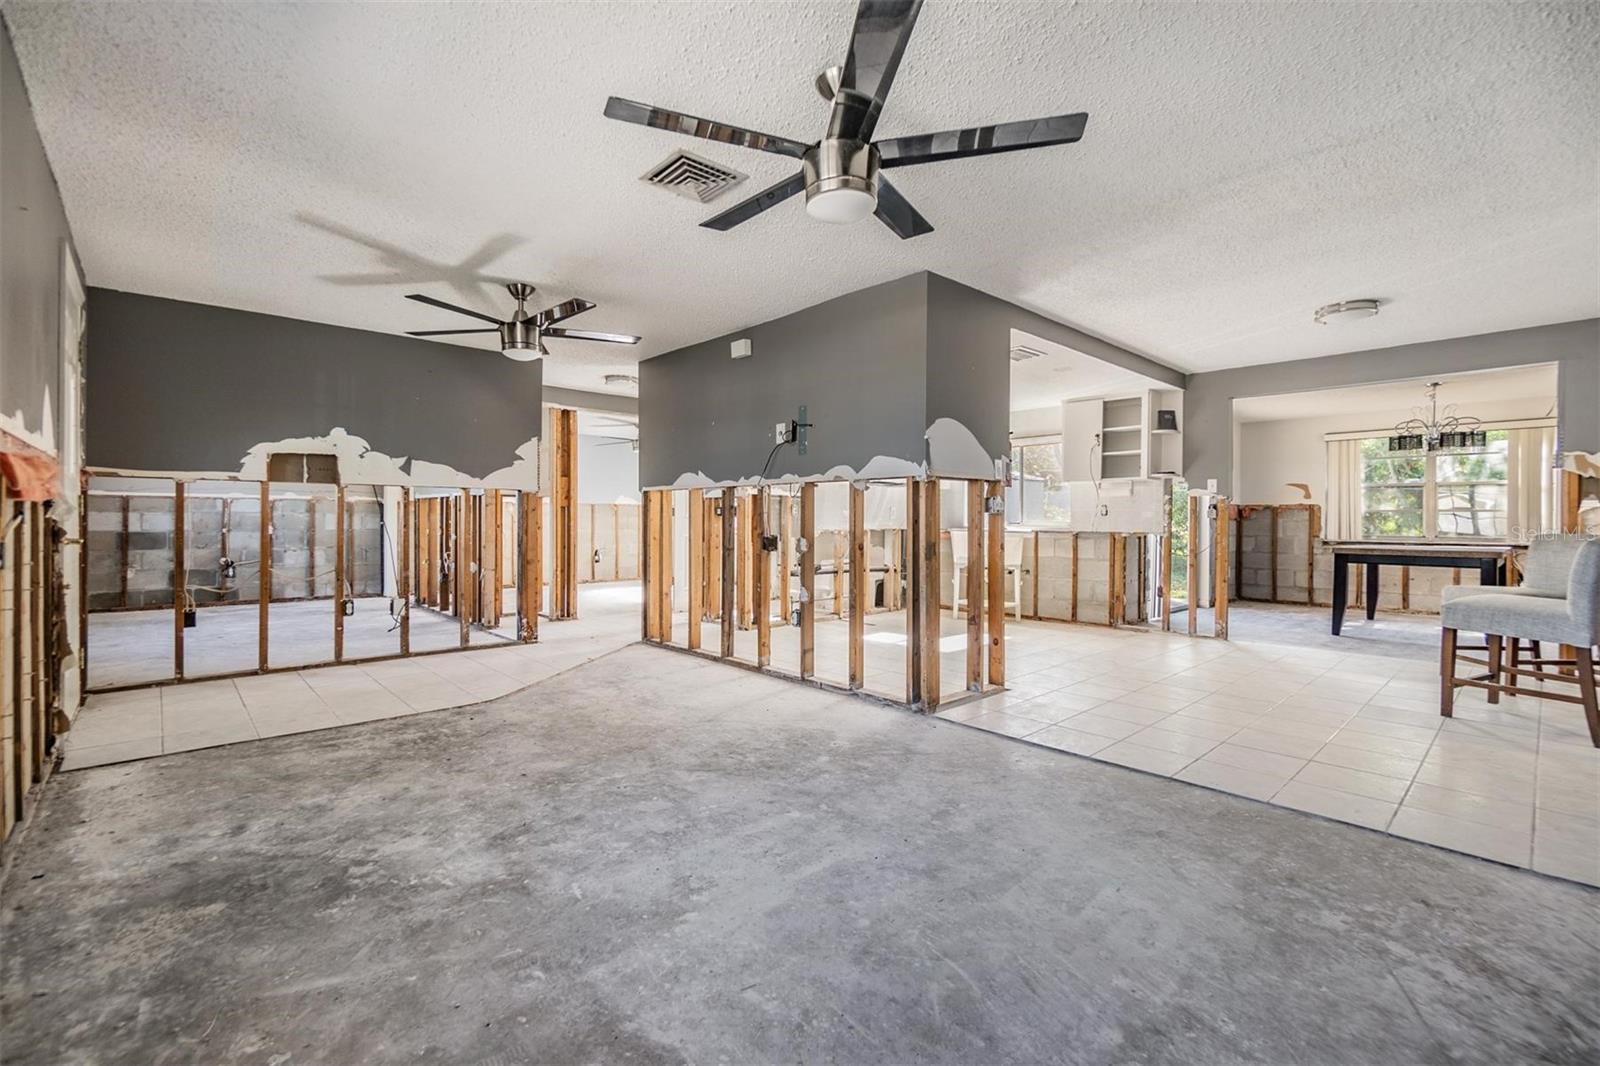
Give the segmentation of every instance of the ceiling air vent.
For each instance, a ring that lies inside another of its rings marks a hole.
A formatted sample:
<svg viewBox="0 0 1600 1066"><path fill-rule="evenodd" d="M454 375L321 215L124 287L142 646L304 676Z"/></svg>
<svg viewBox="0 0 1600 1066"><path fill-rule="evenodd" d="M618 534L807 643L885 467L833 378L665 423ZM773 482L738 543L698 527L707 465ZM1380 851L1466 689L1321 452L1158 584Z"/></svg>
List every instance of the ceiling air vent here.
<svg viewBox="0 0 1600 1066"><path fill-rule="evenodd" d="M715 199L728 189L745 180L746 175L684 150L679 150L642 176L641 180L697 202L707 203Z"/></svg>
<svg viewBox="0 0 1600 1066"><path fill-rule="evenodd" d="M1010 349L1010 358L1014 363L1042 357L1045 353L1035 348L1024 345L1017 345Z"/></svg>

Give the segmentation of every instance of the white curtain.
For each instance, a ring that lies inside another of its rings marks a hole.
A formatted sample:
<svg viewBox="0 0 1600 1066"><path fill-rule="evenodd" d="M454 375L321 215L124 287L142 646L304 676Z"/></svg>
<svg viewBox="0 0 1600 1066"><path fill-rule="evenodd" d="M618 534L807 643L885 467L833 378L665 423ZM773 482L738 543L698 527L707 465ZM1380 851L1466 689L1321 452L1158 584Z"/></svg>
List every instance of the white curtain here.
<svg viewBox="0 0 1600 1066"><path fill-rule="evenodd" d="M1361 531L1361 504L1362 460L1359 439L1327 441L1327 483L1324 513L1324 538L1339 541L1359 539Z"/></svg>
<svg viewBox="0 0 1600 1066"><path fill-rule="evenodd" d="M1556 468L1556 431L1554 427L1508 429L1508 509L1507 532L1512 541L1522 543L1539 533L1558 531L1558 480Z"/></svg>

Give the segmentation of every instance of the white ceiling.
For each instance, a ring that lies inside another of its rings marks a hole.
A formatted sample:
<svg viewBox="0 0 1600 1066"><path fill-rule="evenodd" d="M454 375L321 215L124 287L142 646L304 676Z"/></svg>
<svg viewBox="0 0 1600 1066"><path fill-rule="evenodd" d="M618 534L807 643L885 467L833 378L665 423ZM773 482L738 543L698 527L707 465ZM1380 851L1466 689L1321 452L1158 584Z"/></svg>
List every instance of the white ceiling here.
<svg viewBox="0 0 1600 1066"><path fill-rule="evenodd" d="M1306 418L1373 412L1405 411L1427 404L1424 386L1431 380L1439 380L1439 406L1458 405L1462 414L1471 414L1472 405L1526 400L1547 401L1553 411L1557 397L1557 369L1553 363L1533 366L1408 380L1375 385L1236 399L1233 404L1235 421L1248 422Z"/></svg>
<svg viewBox="0 0 1600 1066"><path fill-rule="evenodd" d="M843 58L853 3L737 4L307 4L51 3L3 3L91 284L381 330L448 328L456 318L400 299L413 289L499 311L510 302L479 282L510 277L535 282L548 303L577 293L600 304L572 326L644 334L638 349L552 341L548 383L594 389L629 362L920 269L936 270L1188 370L1267 362L1593 316L1600 312L1596 165L1600 152L1600 4L958 3L929 0L877 131L883 137L1076 110L1092 116L1081 144L898 170L893 180L938 231L903 243L874 221L838 228L809 220L797 199L727 234L697 227L705 216L793 171L793 160L606 120L601 108L612 93L805 140L821 135L826 107L811 85L816 71ZM639 174L681 146L750 174L737 192L707 208L638 183ZM1313 326L1316 305L1359 296L1388 301L1378 319L1348 330ZM415 279L401 284L339 285L328 276L386 273L396 264ZM370 237L387 255L335 231Z"/></svg>
<svg viewBox="0 0 1600 1066"><path fill-rule="evenodd" d="M1053 406L1070 399L1134 394L1146 389L1166 387L1163 383L1073 349L1013 328L1011 332L1011 348L1023 345L1043 353L1037 357L1012 362L1010 373L1010 409L1014 411L1029 410Z"/></svg>

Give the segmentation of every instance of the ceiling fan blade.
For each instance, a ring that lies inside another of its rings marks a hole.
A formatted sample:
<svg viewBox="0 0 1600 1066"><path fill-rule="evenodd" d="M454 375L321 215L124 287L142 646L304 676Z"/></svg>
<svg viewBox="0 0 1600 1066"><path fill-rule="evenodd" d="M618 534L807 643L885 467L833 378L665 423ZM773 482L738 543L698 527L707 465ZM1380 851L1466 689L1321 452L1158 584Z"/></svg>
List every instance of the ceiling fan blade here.
<svg viewBox="0 0 1600 1066"><path fill-rule="evenodd" d="M609 97L604 112L607 117L719 142L732 144L800 159L809 146L790 139L746 129L616 97Z"/></svg>
<svg viewBox="0 0 1600 1066"><path fill-rule="evenodd" d="M498 328L491 329L470 329L448 330L408 331L406 335L420 337L433 336L500 333Z"/></svg>
<svg viewBox="0 0 1600 1066"><path fill-rule="evenodd" d="M881 166L885 168L918 164L1076 142L1083 136L1088 116L1082 112L1049 117L890 139L877 142Z"/></svg>
<svg viewBox="0 0 1600 1066"><path fill-rule="evenodd" d="M702 227L725 231L753 217L790 197L803 191L805 187L804 173L800 172L755 194L725 211L701 223Z"/></svg>
<svg viewBox="0 0 1600 1066"><path fill-rule="evenodd" d="M405 298L473 317L499 326L502 322L490 316L477 311L455 305L422 294L407 294Z"/></svg>
<svg viewBox="0 0 1600 1066"><path fill-rule="evenodd" d="M577 330L572 330L561 328L540 329L542 336L549 337L606 342L624 344L637 344L641 338L637 336L611 333Z"/></svg>
<svg viewBox="0 0 1600 1066"><path fill-rule="evenodd" d="M869 141L893 81L923 0L860 0L850 44L829 118L828 138Z"/></svg>
<svg viewBox="0 0 1600 1066"><path fill-rule="evenodd" d="M898 190L885 179L880 177L875 215L903 240L934 231L934 227L910 204Z"/></svg>
<svg viewBox="0 0 1600 1066"><path fill-rule="evenodd" d="M594 308L596 305L592 302L578 298L574 298L556 305L541 312L534 316L536 322L541 328L548 324L557 322Z"/></svg>

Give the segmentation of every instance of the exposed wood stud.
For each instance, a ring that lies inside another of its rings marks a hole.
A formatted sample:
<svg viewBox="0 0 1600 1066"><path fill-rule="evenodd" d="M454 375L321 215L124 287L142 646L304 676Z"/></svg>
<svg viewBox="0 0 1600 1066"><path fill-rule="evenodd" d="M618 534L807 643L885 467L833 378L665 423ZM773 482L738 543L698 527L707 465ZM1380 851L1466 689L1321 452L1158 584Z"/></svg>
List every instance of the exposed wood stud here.
<svg viewBox="0 0 1600 1066"><path fill-rule="evenodd" d="M985 517L987 526L985 542L987 561L986 589L987 597L987 681L990 686L1005 685L1005 672L1005 541L1004 514L992 513ZM1003 496L1003 484L997 481L989 483L987 492L991 497ZM1039 607L1035 599L1035 613ZM1034 565L1037 571L1037 556ZM1017 583L1020 589L1020 574Z"/></svg>
<svg viewBox="0 0 1600 1066"><path fill-rule="evenodd" d="M1316 545L1321 536L1321 507L1313 504L1308 513L1307 562L1307 603L1312 606L1316 606L1315 585L1316 563Z"/></svg>
<svg viewBox="0 0 1600 1066"><path fill-rule="evenodd" d="M259 522L258 609L258 669L265 672L269 667L269 626L271 591L272 549L272 534L270 484L264 481L259 484L259 498L260 518Z"/></svg>
<svg viewBox="0 0 1600 1066"><path fill-rule="evenodd" d="M453 538L451 555L453 566L452 585L453 601L458 622L458 641L460 647L468 647L470 639L468 615L465 604L469 583L466 562L467 506L468 498L467 489L462 491L451 499L453 510L453 519L451 523Z"/></svg>
<svg viewBox="0 0 1600 1066"><path fill-rule="evenodd" d="M1079 564L1080 554L1079 535L1076 531L1070 534L1070 610L1069 617L1071 621L1075 622L1079 621ZM1034 565L1037 567L1037 557Z"/></svg>
<svg viewBox="0 0 1600 1066"><path fill-rule="evenodd" d="M174 678L181 680L184 676L184 619L187 597L187 580L185 538L186 516L186 487L184 481L174 481L173 547L174 643Z"/></svg>
<svg viewBox="0 0 1600 1066"><path fill-rule="evenodd" d="M1213 583L1215 601L1213 634L1216 638L1226 640L1228 636L1229 587L1228 576L1229 556L1228 552L1229 524L1229 506L1226 498L1218 497L1216 501L1216 524L1213 553L1215 564Z"/></svg>
<svg viewBox="0 0 1600 1066"><path fill-rule="evenodd" d="M793 536L792 521L793 497L785 494L778 497L779 507L779 550L777 558L779 614L779 625L788 625L792 592L791 581L791 571L793 567Z"/></svg>
<svg viewBox="0 0 1600 1066"><path fill-rule="evenodd" d="M770 503L770 490L763 486L755 493L752 519L754 582L753 594L757 640L757 665L763 667L769 665L771 657L771 554L765 549L765 538L771 524Z"/></svg>
<svg viewBox="0 0 1600 1066"><path fill-rule="evenodd" d="M905 481L906 497L906 552L905 556L906 586L904 631L906 635L906 703L914 707L921 698L921 648L916 636L919 631L921 604L925 591L919 588L919 576L916 547L919 543L919 481L907 477Z"/></svg>
<svg viewBox="0 0 1600 1066"><path fill-rule="evenodd" d="M815 484L808 482L802 485L800 500L800 537L805 544L799 560L801 584L800 625L800 672L802 679L815 675L815 536Z"/></svg>
<svg viewBox="0 0 1600 1066"><path fill-rule="evenodd" d="M1188 513L1186 560L1186 574L1187 632L1190 637L1198 635L1199 588L1199 559L1200 537L1199 500L1196 495L1190 494L1187 501Z"/></svg>
<svg viewBox="0 0 1600 1066"><path fill-rule="evenodd" d="M130 540L129 536L130 496L125 494L121 498L121 536L119 548L120 565L119 594L119 606L125 609L128 605L128 584L130 563L129 554Z"/></svg>
<svg viewBox="0 0 1600 1066"><path fill-rule="evenodd" d="M939 480L930 479L919 483L920 506L917 581L923 590L917 639L921 646L921 707L927 714L936 712L940 703L941 662L940 649L941 624L939 594L940 559Z"/></svg>
<svg viewBox="0 0 1600 1066"><path fill-rule="evenodd" d="M737 525L737 501L733 487L723 488L720 499L721 559L720 653L723 658L732 658L734 651L736 615L737 555L738 532Z"/></svg>
<svg viewBox="0 0 1600 1066"><path fill-rule="evenodd" d="M346 545L345 541L347 525L345 488L342 483L336 487L335 526L335 557L333 606L334 612L333 657L335 662L343 661L344 652L344 606L346 595Z"/></svg>
<svg viewBox="0 0 1600 1066"><path fill-rule="evenodd" d="M860 690L864 685L864 623L867 595L865 520L865 486L852 483L849 488L849 549L850 553L848 651L848 682L851 689Z"/></svg>
<svg viewBox="0 0 1600 1066"><path fill-rule="evenodd" d="M1402 611L1408 611L1410 607L1410 567L1402 565L1400 572L1400 606Z"/></svg>
<svg viewBox="0 0 1600 1066"><path fill-rule="evenodd" d="M982 691L984 680L985 647L983 637L983 624L986 608L984 593L984 572L986 561L984 550L985 514L985 486L983 482L969 480L967 506L967 549L966 572L967 625L967 666L966 684L969 691Z"/></svg>
<svg viewBox="0 0 1600 1066"><path fill-rule="evenodd" d="M657 513L659 508L659 490L645 490L642 500L643 545L642 556L642 640L660 642L659 597L656 590L660 579L659 574L661 550Z"/></svg>
<svg viewBox="0 0 1600 1066"><path fill-rule="evenodd" d="M1173 545L1173 513L1174 503L1168 487L1166 503L1163 509L1164 530L1161 536L1160 584L1162 601L1162 630L1170 633L1172 626L1172 598L1171 593L1172 581Z"/></svg>
<svg viewBox="0 0 1600 1066"><path fill-rule="evenodd" d="M704 493L702 489L694 489L689 491L688 514L688 545L687 560L688 570L686 583L687 603L687 629L686 646L692 650L698 650L701 646L701 634L703 614L704 578L704 524L705 520Z"/></svg>
<svg viewBox="0 0 1600 1066"><path fill-rule="evenodd" d="M1279 508L1273 507L1270 512L1270 594L1272 602L1277 602L1279 598L1279 546L1280 542L1279 519Z"/></svg>
<svg viewBox="0 0 1600 1066"><path fill-rule="evenodd" d="M754 504L750 496L740 496L736 490L729 490L734 492L737 523L737 545L738 626L742 630L749 630L753 620L753 602L751 544L753 527L752 516Z"/></svg>
<svg viewBox="0 0 1600 1066"><path fill-rule="evenodd" d="M400 606L399 633L400 654L410 655L410 613L412 572L410 565L413 537L413 512L411 492L408 487L401 487L398 508L400 526L398 556L400 561L396 569L396 598Z"/></svg>
<svg viewBox="0 0 1600 1066"><path fill-rule="evenodd" d="M518 534L521 539L520 572L518 577L519 621L519 637L524 642L534 642L538 635L538 621L543 599L543 498L535 493L519 492L518 497L521 509Z"/></svg>

